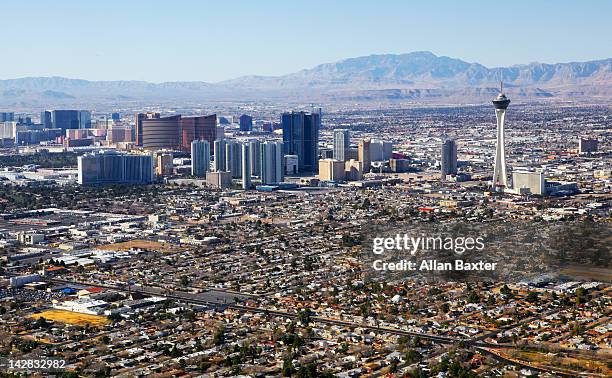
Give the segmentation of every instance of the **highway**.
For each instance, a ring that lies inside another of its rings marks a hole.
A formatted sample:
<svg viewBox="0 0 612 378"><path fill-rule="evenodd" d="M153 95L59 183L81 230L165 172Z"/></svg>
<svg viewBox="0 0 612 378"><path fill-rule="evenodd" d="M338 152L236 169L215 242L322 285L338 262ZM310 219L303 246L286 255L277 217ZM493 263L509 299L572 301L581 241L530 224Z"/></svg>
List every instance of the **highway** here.
<svg viewBox="0 0 612 378"><path fill-rule="evenodd" d="M240 295L217 290L212 290L201 293L193 293L167 290L154 287L145 287L137 285L131 285L129 288L110 285L93 284L56 279L51 279L53 283L58 284L102 287L126 293L130 291L134 293L139 293L148 295L152 295L193 304L213 306L221 306L244 312L252 312L288 318L297 318L298 314L281 311L262 308L245 306L236 304L236 300ZM358 327L376 332L389 333L404 336L414 337L417 336L423 339L444 344L454 344L462 341L469 342L469 339L462 339L425 333L407 331L392 328L369 325L316 316L312 316L312 321L324 324L328 324L355 328Z"/></svg>

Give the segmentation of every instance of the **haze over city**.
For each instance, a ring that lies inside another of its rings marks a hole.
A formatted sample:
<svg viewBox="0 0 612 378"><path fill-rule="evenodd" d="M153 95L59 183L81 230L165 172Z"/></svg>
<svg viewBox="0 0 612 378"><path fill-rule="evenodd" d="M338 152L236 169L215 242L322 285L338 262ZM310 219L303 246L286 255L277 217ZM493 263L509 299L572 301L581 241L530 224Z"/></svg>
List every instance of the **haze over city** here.
<svg viewBox="0 0 612 378"><path fill-rule="evenodd" d="M44 1L5 1L0 6L4 31L3 54L14 58L4 60L0 80L31 76L57 76L90 80L141 80L153 82L178 81L197 81L216 82L248 75L278 76L347 58L375 54L427 51L493 67L539 62L554 63L603 59L612 57L610 16L612 5L604 1L587 2L557 1L553 4L545 2L515 1L511 4L486 1L457 2L333 1L288 2L284 1L182 1L177 3L162 1L110 1L99 2L63 1L59 3Z"/></svg>

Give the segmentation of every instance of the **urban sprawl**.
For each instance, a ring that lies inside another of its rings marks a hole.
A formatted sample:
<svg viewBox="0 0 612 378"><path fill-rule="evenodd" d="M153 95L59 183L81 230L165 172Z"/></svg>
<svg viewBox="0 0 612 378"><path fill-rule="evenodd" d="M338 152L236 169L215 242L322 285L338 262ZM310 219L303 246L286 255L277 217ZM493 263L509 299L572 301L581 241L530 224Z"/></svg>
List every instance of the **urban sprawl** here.
<svg viewBox="0 0 612 378"><path fill-rule="evenodd" d="M553 275L534 275L512 282L373 275L362 258L367 228L464 222L474 224L530 224L535 229L553 223L610 226L612 118L610 105L547 102L515 103L501 92L490 104L434 107L386 104L370 109L353 105L276 107L268 103L217 104L204 111L199 105L119 106L103 110L0 111L0 361L55 359L63 362L55 374L66 377L123 376L375 377L578 376L608 377L612 375L611 233L599 235L602 245L567 241L569 255L589 256L564 265ZM534 256L530 263L513 269L526 272L544 262ZM5 374L50 374L29 367Z"/></svg>

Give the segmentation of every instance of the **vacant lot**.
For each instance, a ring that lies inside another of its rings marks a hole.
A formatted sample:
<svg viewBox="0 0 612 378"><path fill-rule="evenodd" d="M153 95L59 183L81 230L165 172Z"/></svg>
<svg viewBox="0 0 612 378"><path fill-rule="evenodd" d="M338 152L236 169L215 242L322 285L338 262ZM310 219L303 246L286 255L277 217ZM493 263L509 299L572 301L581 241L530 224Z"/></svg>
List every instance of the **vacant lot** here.
<svg viewBox="0 0 612 378"><path fill-rule="evenodd" d="M103 326L109 324L109 320L103 316L85 314L62 310L57 310L53 309L30 315L32 318L37 319L43 317L47 320L70 324L84 326L88 324L92 326Z"/></svg>
<svg viewBox="0 0 612 378"><path fill-rule="evenodd" d="M607 355L586 352L582 353L578 353L574 356L568 355L561 353L545 353L529 351L511 350L506 353L516 359L527 362L540 367L558 368L566 370L593 374L595 376L609 377L612 372L607 364L608 359Z"/></svg>
<svg viewBox="0 0 612 378"><path fill-rule="evenodd" d="M155 251L165 253L171 253L180 251L180 248L174 245L166 243L161 243L156 241L136 239L128 241L96 246L97 249L104 250L129 250L133 248L137 249L141 249L151 251Z"/></svg>

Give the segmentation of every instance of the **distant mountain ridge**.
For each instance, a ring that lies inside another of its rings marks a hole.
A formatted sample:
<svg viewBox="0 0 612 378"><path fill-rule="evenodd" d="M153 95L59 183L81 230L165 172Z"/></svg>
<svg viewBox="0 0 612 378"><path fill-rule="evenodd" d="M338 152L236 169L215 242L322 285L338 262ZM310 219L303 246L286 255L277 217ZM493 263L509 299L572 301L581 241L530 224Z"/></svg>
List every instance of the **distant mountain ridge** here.
<svg viewBox="0 0 612 378"><path fill-rule="evenodd" d="M315 99L339 101L346 100L398 100L402 99L429 101L483 101L496 91L499 82L502 78L510 95L527 98L610 98L612 91L612 58L583 62L557 63L553 64L535 63L505 67L488 68L478 63L469 63L462 60L422 51L413 53L372 55L342 60L334 63L327 63L284 76L247 76L215 83L208 83L199 81L154 83L139 81L92 81L59 77L31 77L16 79L0 80L0 104L25 104L68 103L75 101L94 102L172 100L209 100L214 99L237 100L277 99L311 100Z"/></svg>

